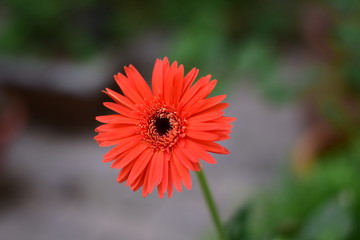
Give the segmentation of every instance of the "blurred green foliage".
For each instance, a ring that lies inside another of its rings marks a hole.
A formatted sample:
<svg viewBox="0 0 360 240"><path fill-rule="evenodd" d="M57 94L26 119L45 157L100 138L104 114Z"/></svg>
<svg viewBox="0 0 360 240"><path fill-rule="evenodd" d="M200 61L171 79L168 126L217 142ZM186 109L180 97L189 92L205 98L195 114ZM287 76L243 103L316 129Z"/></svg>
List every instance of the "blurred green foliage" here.
<svg viewBox="0 0 360 240"><path fill-rule="evenodd" d="M348 82L349 87L356 89L356 91L360 92L360 70L358 64L360 61L360 48L359 44L360 38L360 2L355 0L346 1L332 0L327 0L335 10L336 17L336 21L334 25L334 32L333 34L334 38L333 43L338 51L340 63L339 64L344 76L344 80Z"/></svg>
<svg viewBox="0 0 360 240"><path fill-rule="evenodd" d="M63 57L77 59L86 59L104 51L120 50L122 45L148 31L162 31L168 39L169 46L164 55L190 66L198 66L205 72L215 69L222 78L240 79L245 75L253 78L265 95L276 100L287 100L297 96L306 86L286 84L279 71L281 66L279 62L283 50L290 46L302 44L301 13L305 7L312 4L322 6L333 15L332 29L327 41L336 52L336 63L345 80L353 87L360 89L360 71L357 66L360 59L360 48L357 44L360 40L360 5L358 0L321 0L317 1L255 0L236 1L232 0L167 1L163 0L148 1L142 0L129 1L99 0L60 1L54 0L5 0L0 3L0 16L1 20L0 31L0 52L4 54L17 55L30 55L52 57ZM305 75L306 78L319 77L316 75ZM159 53L161 58L164 53Z"/></svg>
<svg viewBox="0 0 360 240"><path fill-rule="evenodd" d="M83 59L104 50L118 46L147 31L161 30L171 37L167 55L190 65L213 67L217 66L227 72L234 66L232 63L238 49L246 39L251 38L262 39L274 41L286 41L296 30L293 26L295 22L295 15L286 9L296 9L297 1L261 1L205 0L193 1L187 0L181 1L167 1L161 0L151 1L139 0L122 2L110 0L82 0L78 1L34 0L5 0L0 3L2 23L0 34L0 51L9 54L25 54L45 56L64 56Z"/></svg>
<svg viewBox="0 0 360 240"><path fill-rule="evenodd" d="M229 240L235 240L239 239L248 240L282 239L311 240L353 240L360 239L360 185L359 181L360 163L360 139L356 139L349 146L339 150L335 153L324 156L316 167L304 178L298 178L294 176L288 176L283 178L279 187L275 190L265 193L249 202L245 207L239 209L227 225Z"/></svg>

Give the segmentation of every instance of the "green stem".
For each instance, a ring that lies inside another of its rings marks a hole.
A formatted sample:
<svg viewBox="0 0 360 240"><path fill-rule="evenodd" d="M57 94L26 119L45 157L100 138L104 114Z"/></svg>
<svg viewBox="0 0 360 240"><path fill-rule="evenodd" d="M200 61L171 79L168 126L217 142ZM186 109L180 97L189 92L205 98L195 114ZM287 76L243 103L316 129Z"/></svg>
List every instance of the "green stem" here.
<svg viewBox="0 0 360 240"><path fill-rule="evenodd" d="M209 210L214 224L218 233L219 239L220 240L225 240L225 232L219 216L217 208L214 201L210 190L204 173L204 172L203 168L200 172L196 172L203 194Z"/></svg>

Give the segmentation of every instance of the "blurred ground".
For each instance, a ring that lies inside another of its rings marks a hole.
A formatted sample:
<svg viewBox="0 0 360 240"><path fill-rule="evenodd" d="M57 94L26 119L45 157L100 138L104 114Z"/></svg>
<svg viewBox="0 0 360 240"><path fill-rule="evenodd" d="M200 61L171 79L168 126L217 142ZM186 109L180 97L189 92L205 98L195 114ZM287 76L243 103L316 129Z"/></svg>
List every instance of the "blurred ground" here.
<svg viewBox="0 0 360 240"><path fill-rule="evenodd" d="M92 129L87 132L64 133L39 126L30 125L17 140L9 151L8 171L11 178L7 180L18 187L11 200L0 209L0 231L2 236L6 236L6 240L31 239L42 240L79 239L96 240L125 239L171 240L198 239L208 235L212 228L211 222L194 174L193 177L193 189L189 191L185 190L181 193L176 192L171 199L158 199L156 193L143 200L140 192L134 193L124 185L120 185L116 182L117 170L110 169L108 165L101 163L102 156L108 149L99 148L93 138ZM238 83L229 95L228 101L232 103L226 115L237 117L234 127L231 140L224 143L233 154L225 156L217 156L218 164L213 166L206 164L205 169L223 219L228 219L233 211L253 193L265 188L275 182L280 169L287 165L286 160L299 130L299 112L296 106L289 104L280 107L265 102L251 86Z"/></svg>

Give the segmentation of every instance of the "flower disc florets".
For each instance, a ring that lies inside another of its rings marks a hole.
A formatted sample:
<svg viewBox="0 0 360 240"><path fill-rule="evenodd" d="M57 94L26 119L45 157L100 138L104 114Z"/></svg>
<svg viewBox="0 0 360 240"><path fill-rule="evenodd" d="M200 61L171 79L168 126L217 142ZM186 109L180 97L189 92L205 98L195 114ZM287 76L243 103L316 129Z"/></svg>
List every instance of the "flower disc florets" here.
<svg viewBox="0 0 360 240"><path fill-rule="evenodd" d="M143 142L146 142L152 149L157 150L165 151L169 152L172 147L176 144L179 139L185 137L185 133L186 125L185 127L186 120L177 112L173 106L162 104L158 102L153 102L155 103L150 104L144 108L140 117L139 122L139 132L143 137Z"/></svg>

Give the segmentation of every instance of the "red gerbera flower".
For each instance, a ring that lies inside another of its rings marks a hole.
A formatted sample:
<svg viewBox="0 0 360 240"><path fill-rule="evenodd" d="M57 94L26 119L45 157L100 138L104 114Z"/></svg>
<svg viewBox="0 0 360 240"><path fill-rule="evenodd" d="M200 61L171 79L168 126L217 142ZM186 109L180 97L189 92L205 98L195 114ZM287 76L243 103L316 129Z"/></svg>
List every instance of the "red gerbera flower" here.
<svg viewBox="0 0 360 240"><path fill-rule="evenodd" d="M168 197L172 196L173 184L180 193L183 183L186 188L190 189L192 185L190 171L201 171L200 159L212 164L217 162L208 152L223 154L229 154L228 150L214 141L229 139L232 125L228 124L236 119L224 116L223 111L229 103L221 103L227 95L223 95L207 98L216 85L217 81L211 79L211 74L203 77L193 84L199 70L194 68L184 76L184 69L183 65L178 66L176 61L170 66L168 59L156 60L152 76L152 91L134 66L124 67L126 75L119 73L114 77L124 96L107 88L104 92L116 102L105 102L104 105L118 114L99 116L95 119L105 124L95 129L98 134L95 138L101 146L117 145L104 156L104 162L113 161L111 167L121 169L117 180L121 183L126 181L126 185L135 191L142 187L142 194L145 198L157 186L160 198L168 190Z"/></svg>

